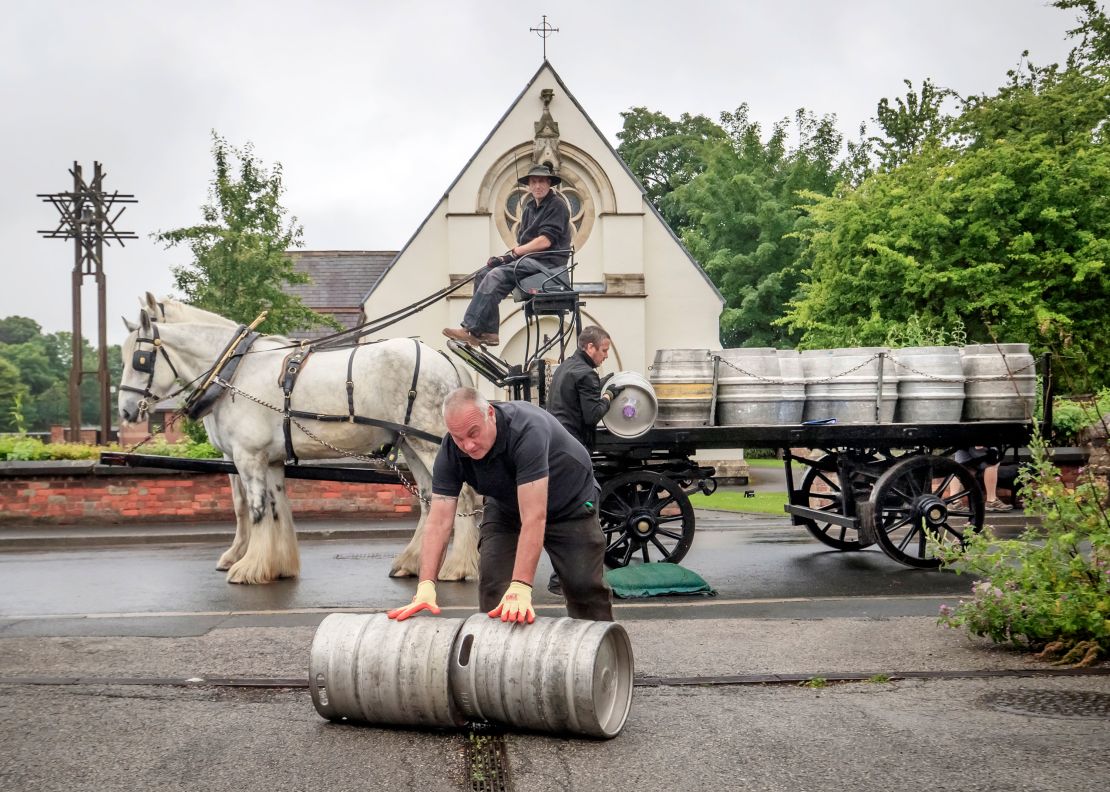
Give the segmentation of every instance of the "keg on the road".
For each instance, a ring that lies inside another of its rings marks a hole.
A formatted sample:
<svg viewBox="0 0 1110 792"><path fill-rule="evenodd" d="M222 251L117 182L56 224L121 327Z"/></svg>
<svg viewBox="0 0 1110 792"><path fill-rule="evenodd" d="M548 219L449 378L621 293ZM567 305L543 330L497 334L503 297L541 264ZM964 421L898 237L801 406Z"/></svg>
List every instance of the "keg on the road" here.
<svg viewBox="0 0 1110 792"><path fill-rule="evenodd" d="M806 380L806 401L803 416L804 420L825 420L833 418L839 423L886 423L893 422L898 394L898 379L894 364L889 358L890 349L862 347L803 351L801 357ZM879 383L881 379L882 385L880 394Z"/></svg>
<svg viewBox="0 0 1110 792"><path fill-rule="evenodd" d="M630 709L633 685L634 667L631 643L624 628L617 623L538 617L532 625L506 624L479 613L467 619L458 635L450 665L450 679L457 706L467 718L556 733L573 733L608 738L616 736L622 729Z"/></svg>
<svg viewBox="0 0 1110 792"><path fill-rule="evenodd" d="M895 349L890 352L898 378L898 399L895 420L900 423L958 423L963 415L965 392L965 379L959 348L950 346L927 346Z"/></svg>
<svg viewBox="0 0 1110 792"><path fill-rule="evenodd" d="M790 405L783 402L783 393L780 360L776 350L771 348L734 348L721 350L719 354L717 405L717 424L724 426L747 425L778 425L784 423L783 408Z"/></svg>
<svg viewBox="0 0 1110 792"><path fill-rule="evenodd" d="M710 409L712 401L713 361L708 349L659 349L656 353L650 374L650 382L657 398L658 410L655 425L663 427L694 427L711 425Z"/></svg>
<svg viewBox="0 0 1110 792"><path fill-rule="evenodd" d="M987 420L1010 421L1023 421L1031 419L1035 405L1036 379L1034 360L1027 344L984 344L965 346L962 351L963 370L967 380L965 389L964 420L972 421Z"/></svg>
<svg viewBox="0 0 1110 792"><path fill-rule="evenodd" d="M621 387L619 394L614 398L602 420L605 427L614 435L624 438L633 438L641 436L651 429L654 424L658 411L656 396L649 381L637 372L631 371L622 371L615 374L606 385Z"/></svg>
<svg viewBox="0 0 1110 792"><path fill-rule="evenodd" d="M463 619L431 618L413 618L399 622L388 619L385 614L331 614L322 621L312 642L309 681L313 703L319 715L332 720L347 719L377 724L430 727L458 727L466 722L454 705L449 685L449 664L455 639L463 625Z"/></svg>

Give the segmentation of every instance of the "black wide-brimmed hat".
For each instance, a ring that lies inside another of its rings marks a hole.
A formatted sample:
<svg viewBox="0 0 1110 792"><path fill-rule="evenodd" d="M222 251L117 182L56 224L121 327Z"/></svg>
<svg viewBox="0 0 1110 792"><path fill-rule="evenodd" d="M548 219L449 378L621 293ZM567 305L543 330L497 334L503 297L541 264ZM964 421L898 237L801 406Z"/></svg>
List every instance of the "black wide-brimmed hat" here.
<svg viewBox="0 0 1110 792"><path fill-rule="evenodd" d="M548 178L553 186L560 184L562 180L559 176L555 175L549 167L545 165L540 164L538 165L533 165L526 175L518 179L518 183L523 186L528 186L529 178L534 176Z"/></svg>

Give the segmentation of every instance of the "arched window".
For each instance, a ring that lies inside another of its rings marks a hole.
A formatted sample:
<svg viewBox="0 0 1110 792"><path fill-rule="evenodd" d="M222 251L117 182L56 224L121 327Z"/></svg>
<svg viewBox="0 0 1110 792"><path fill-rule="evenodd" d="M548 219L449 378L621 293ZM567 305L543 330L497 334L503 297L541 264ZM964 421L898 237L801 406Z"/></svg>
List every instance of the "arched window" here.
<svg viewBox="0 0 1110 792"><path fill-rule="evenodd" d="M553 189L567 204L572 228L572 244L576 250L581 249L592 231L596 215L596 203L584 171L572 162L564 159L559 174L562 182ZM525 200L529 195L526 189L517 183L518 173L526 173L531 164L528 160L518 160L505 169L500 176L501 186L495 193L494 208L494 219L499 233L507 247L515 246Z"/></svg>

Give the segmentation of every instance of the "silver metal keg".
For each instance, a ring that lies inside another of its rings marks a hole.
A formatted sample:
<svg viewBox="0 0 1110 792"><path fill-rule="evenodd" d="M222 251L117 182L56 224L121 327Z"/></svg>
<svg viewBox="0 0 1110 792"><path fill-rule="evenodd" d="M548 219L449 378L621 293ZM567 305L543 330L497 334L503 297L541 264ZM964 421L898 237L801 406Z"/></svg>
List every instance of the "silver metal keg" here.
<svg viewBox="0 0 1110 792"><path fill-rule="evenodd" d="M531 625L504 623L481 613L468 618L458 635L450 665L450 682L458 709L470 719L493 722L552 733L570 733L612 738L622 730L630 709L633 686L634 664L631 644L625 629L618 623L539 617Z"/></svg>
<svg viewBox="0 0 1110 792"><path fill-rule="evenodd" d="M793 349L777 350L782 380L779 420L780 425L787 425L798 424L803 420L804 408L806 396L805 377L799 351Z"/></svg>
<svg viewBox="0 0 1110 792"><path fill-rule="evenodd" d="M963 415L965 392L965 379L959 348L951 346L928 346L893 349L891 353L898 379L898 399L895 421L901 423L958 423Z"/></svg>
<svg viewBox="0 0 1110 792"><path fill-rule="evenodd" d="M1036 395L1036 374L1033 357L1027 344L983 344L965 346L962 351L963 370L966 377L964 413L964 420L971 421L987 420L1022 421L1032 419Z"/></svg>
<svg viewBox="0 0 1110 792"><path fill-rule="evenodd" d="M449 685L449 664L455 639L463 625L463 619L433 618L414 618L397 622L380 613L375 615L355 614L331 614L320 623L311 646L309 682L313 704L320 715L331 720L349 719L374 724L431 727L460 727L466 722L454 704Z"/></svg>
<svg viewBox="0 0 1110 792"><path fill-rule="evenodd" d="M893 421L898 397L898 377L887 348L865 347L802 351L801 358L806 380L806 401L803 416L804 420L824 420L834 417L838 423L889 423Z"/></svg>
<svg viewBox="0 0 1110 792"><path fill-rule="evenodd" d="M656 397L658 410L654 425L664 427L691 427L712 425L712 418L710 414L713 392L713 362L708 349L661 349L656 352L649 378Z"/></svg>
<svg viewBox="0 0 1110 792"><path fill-rule="evenodd" d="M641 436L650 430L654 425L658 410L656 396L649 381L637 372L631 371L622 371L617 373L608 381L608 386L621 387L620 393L612 402L601 420L605 427L614 435L624 438L633 438Z"/></svg>
<svg viewBox="0 0 1110 792"><path fill-rule="evenodd" d="M747 425L779 425L787 422L784 418L783 388L780 361L777 351L771 348L735 348L721 350L718 354L721 360L718 369L717 424L724 426Z"/></svg>

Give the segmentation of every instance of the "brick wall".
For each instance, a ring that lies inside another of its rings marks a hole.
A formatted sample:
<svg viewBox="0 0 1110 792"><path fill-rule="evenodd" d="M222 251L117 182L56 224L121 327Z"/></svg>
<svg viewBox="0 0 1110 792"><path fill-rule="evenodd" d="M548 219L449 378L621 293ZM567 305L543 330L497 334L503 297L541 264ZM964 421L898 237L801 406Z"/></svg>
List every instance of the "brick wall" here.
<svg viewBox="0 0 1110 792"><path fill-rule="evenodd" d="M36 522L59 523L112 524L156 520L177 521L233 520L232 500L227 476L222 474L152 473L113 469L110 473L87 466L82 470L42 472L31 475L12 475L12 471L0 478L0 524ZM408 515L419 509L418 503L402 486L328 481L287 480L287 490L295 516L367 516L386 517Z"/></svg>

